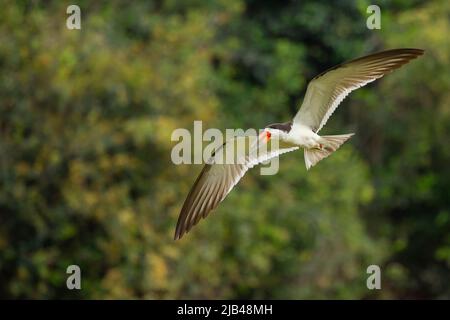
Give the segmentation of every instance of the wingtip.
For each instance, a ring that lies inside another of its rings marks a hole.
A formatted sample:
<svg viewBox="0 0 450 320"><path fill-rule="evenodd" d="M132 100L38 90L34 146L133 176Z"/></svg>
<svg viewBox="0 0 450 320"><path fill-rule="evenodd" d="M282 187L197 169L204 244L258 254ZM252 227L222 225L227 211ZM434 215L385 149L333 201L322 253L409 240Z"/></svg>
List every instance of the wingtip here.
<svg viewBox="0 0 450 320"><path fill-rule="evenodd" d="M177 227L174 235L174 241L180 240L183 236L189 232L189 230L188 229L184 230L181 228Z"/></svg>
<svg viewBox="0 0 450 320"><path fill-rule="evenodd" d="M424 54L425 52L425 50L424 49L416 48L404 48L402 49L398 49L412 54L414 54L416 56L420 56Z"/></svg>
<svg viewBox="0 0 450 320"><path fill-rule="evenodd" d="M383 52L395 51L401 51L418 52L422 53L426 50L419 48L397 48L393 49L388 49ZM382 52L384 51L380 51Z"/></svg>
<svg viewBox="0 0 450 320"><path fill-rule="evenodd" d="M423 55L425 51L424 49L416 48L411 48L407 50L410 50L415 53L419 56L419 55Z"/></svg>
<svg viewBox="0 0 450 320"><path fill-rule="evenodd" d="M176 241L180 239L181 239L181 238L183 235L183 233L178 230L176 230L174 236L174 241Z"/></svg>

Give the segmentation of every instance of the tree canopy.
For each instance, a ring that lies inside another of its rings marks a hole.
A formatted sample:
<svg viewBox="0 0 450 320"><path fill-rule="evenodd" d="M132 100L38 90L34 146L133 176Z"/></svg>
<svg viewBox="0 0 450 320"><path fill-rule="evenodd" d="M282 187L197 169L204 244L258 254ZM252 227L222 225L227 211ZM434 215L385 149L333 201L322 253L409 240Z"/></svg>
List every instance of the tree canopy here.
<svg viewBox="0 0 450 320"><path fill-rule="evenodd" d="M449 1L381 1L381 30L368 30L366 25L368 1L265 1L247 0L177 1L170 0L142 2L112 1L78 1L82 14L82 30L66 29L66 4L59 1L26 1L2 2L0 13L0 280L0 298L142 298L147 299L190 298L300 299L312 298L450 298L450 147L450 52ZM392 74L351 94L339 107L321 134L357 133L340 150L307 172L301 151L281 156L279 174L261 177L258 170L251 170L214 213L180 241L173 241L174 228L181 205L202 166L198 165L174 165L170 160L172 131L177 128L192 130L193 120L202 120L205 128L262 128L269 123L290 120L298 108L309 80L331 66L372 52L399 47L415 47L427 50L424 56ZM74 263L82 269L82 291L66 289L66 268ZM382 291L366 289L366 268L374 263L382 269Z"/></svg>

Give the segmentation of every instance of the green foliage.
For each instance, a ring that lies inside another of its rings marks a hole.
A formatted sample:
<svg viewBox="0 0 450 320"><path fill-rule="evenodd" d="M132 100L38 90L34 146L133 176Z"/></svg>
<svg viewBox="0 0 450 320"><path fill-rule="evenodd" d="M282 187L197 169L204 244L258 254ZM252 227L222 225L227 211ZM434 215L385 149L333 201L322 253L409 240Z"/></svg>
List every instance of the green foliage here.
<svg viewBox="0 0 450 320"><path fill-rule="evenodd" d="M332 6L326 1L294 1L217 0L207 1L104 2L96 4L81 0L82 30L73 31L65 29L65 3L43 1L2 3L0 13L0 297L15 298L326 298L407 297L450 298L450 204L448 194L450 179L448 137L450 133L449 90L450 44L448 38L450 5L445 0L420 5L399 1L382 3L382 31L370 31L365 27L367 2L340 1ZM204 127L231 128L258 128L272 122L290 119L297 109L308 80L331 65L374 51L393 47L417 47L427 49L425 56L379 82L351 95L330 120L323 133L357 132L354 138L334 154L306 173L302 152L283 155L277 176L260 176L258 168L251 170L217 210L180 241L171 240L180 207L201 167L188 165L174 166L170 159L172 131L176 128L191 128L194 120L203 120ZM383 290L374 293L366 289L366 267L372 263L382 266ZM82 269L82 291L66 290L66 268L75 263Z"/></svg>

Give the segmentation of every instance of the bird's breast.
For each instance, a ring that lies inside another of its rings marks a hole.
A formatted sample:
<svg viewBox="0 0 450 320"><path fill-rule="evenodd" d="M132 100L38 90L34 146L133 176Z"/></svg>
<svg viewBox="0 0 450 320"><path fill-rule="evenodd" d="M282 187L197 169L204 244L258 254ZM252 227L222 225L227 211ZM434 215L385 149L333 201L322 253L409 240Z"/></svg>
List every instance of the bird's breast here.
<svg viewBox="0 0 450 320"><path fill-rule="evenodd" d="M287 137L287 141L301 147L306 148L312 148L316 146L320 137L308 127L304 126L293 126L292 130L289 133Z"/></svg>

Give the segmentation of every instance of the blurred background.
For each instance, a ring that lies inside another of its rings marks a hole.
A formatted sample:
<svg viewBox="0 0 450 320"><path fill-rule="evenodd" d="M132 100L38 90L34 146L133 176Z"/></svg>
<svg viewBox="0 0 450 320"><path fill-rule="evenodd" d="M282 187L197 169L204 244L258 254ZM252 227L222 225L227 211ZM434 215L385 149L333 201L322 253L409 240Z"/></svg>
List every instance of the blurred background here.
<svg viewBox="0 0 450 320"><path fill-rule="evenodd" d="M450 298L450 52L450 1L376 1L381 9L381 30L369 30L366 26L368 1L263 1L257 0L118 1L0 1L0 298L152 299L193 298L289 299ZM282 156L278 175L260 177L258 169L253 169L210 217L202 222L180 241L173 241L173 232L181 206L202 165L173 165L170 159L172 146L171 133L176 128L192 129L194 120L203 120L203 128L262 128L269 123L290 120L300 104L309 79L335 64L377 51L401 47L425 48L425 55L392 74L351 94L341 105L321 134L357 133L345 146L307 173L302 151ZM81 30L66 29L66 7L73 3L81 6ZM81 290L66 289L66 267L73 264L81 266ZM372 264L381 266L382 290L368 290L366 268Z"/></svg>

